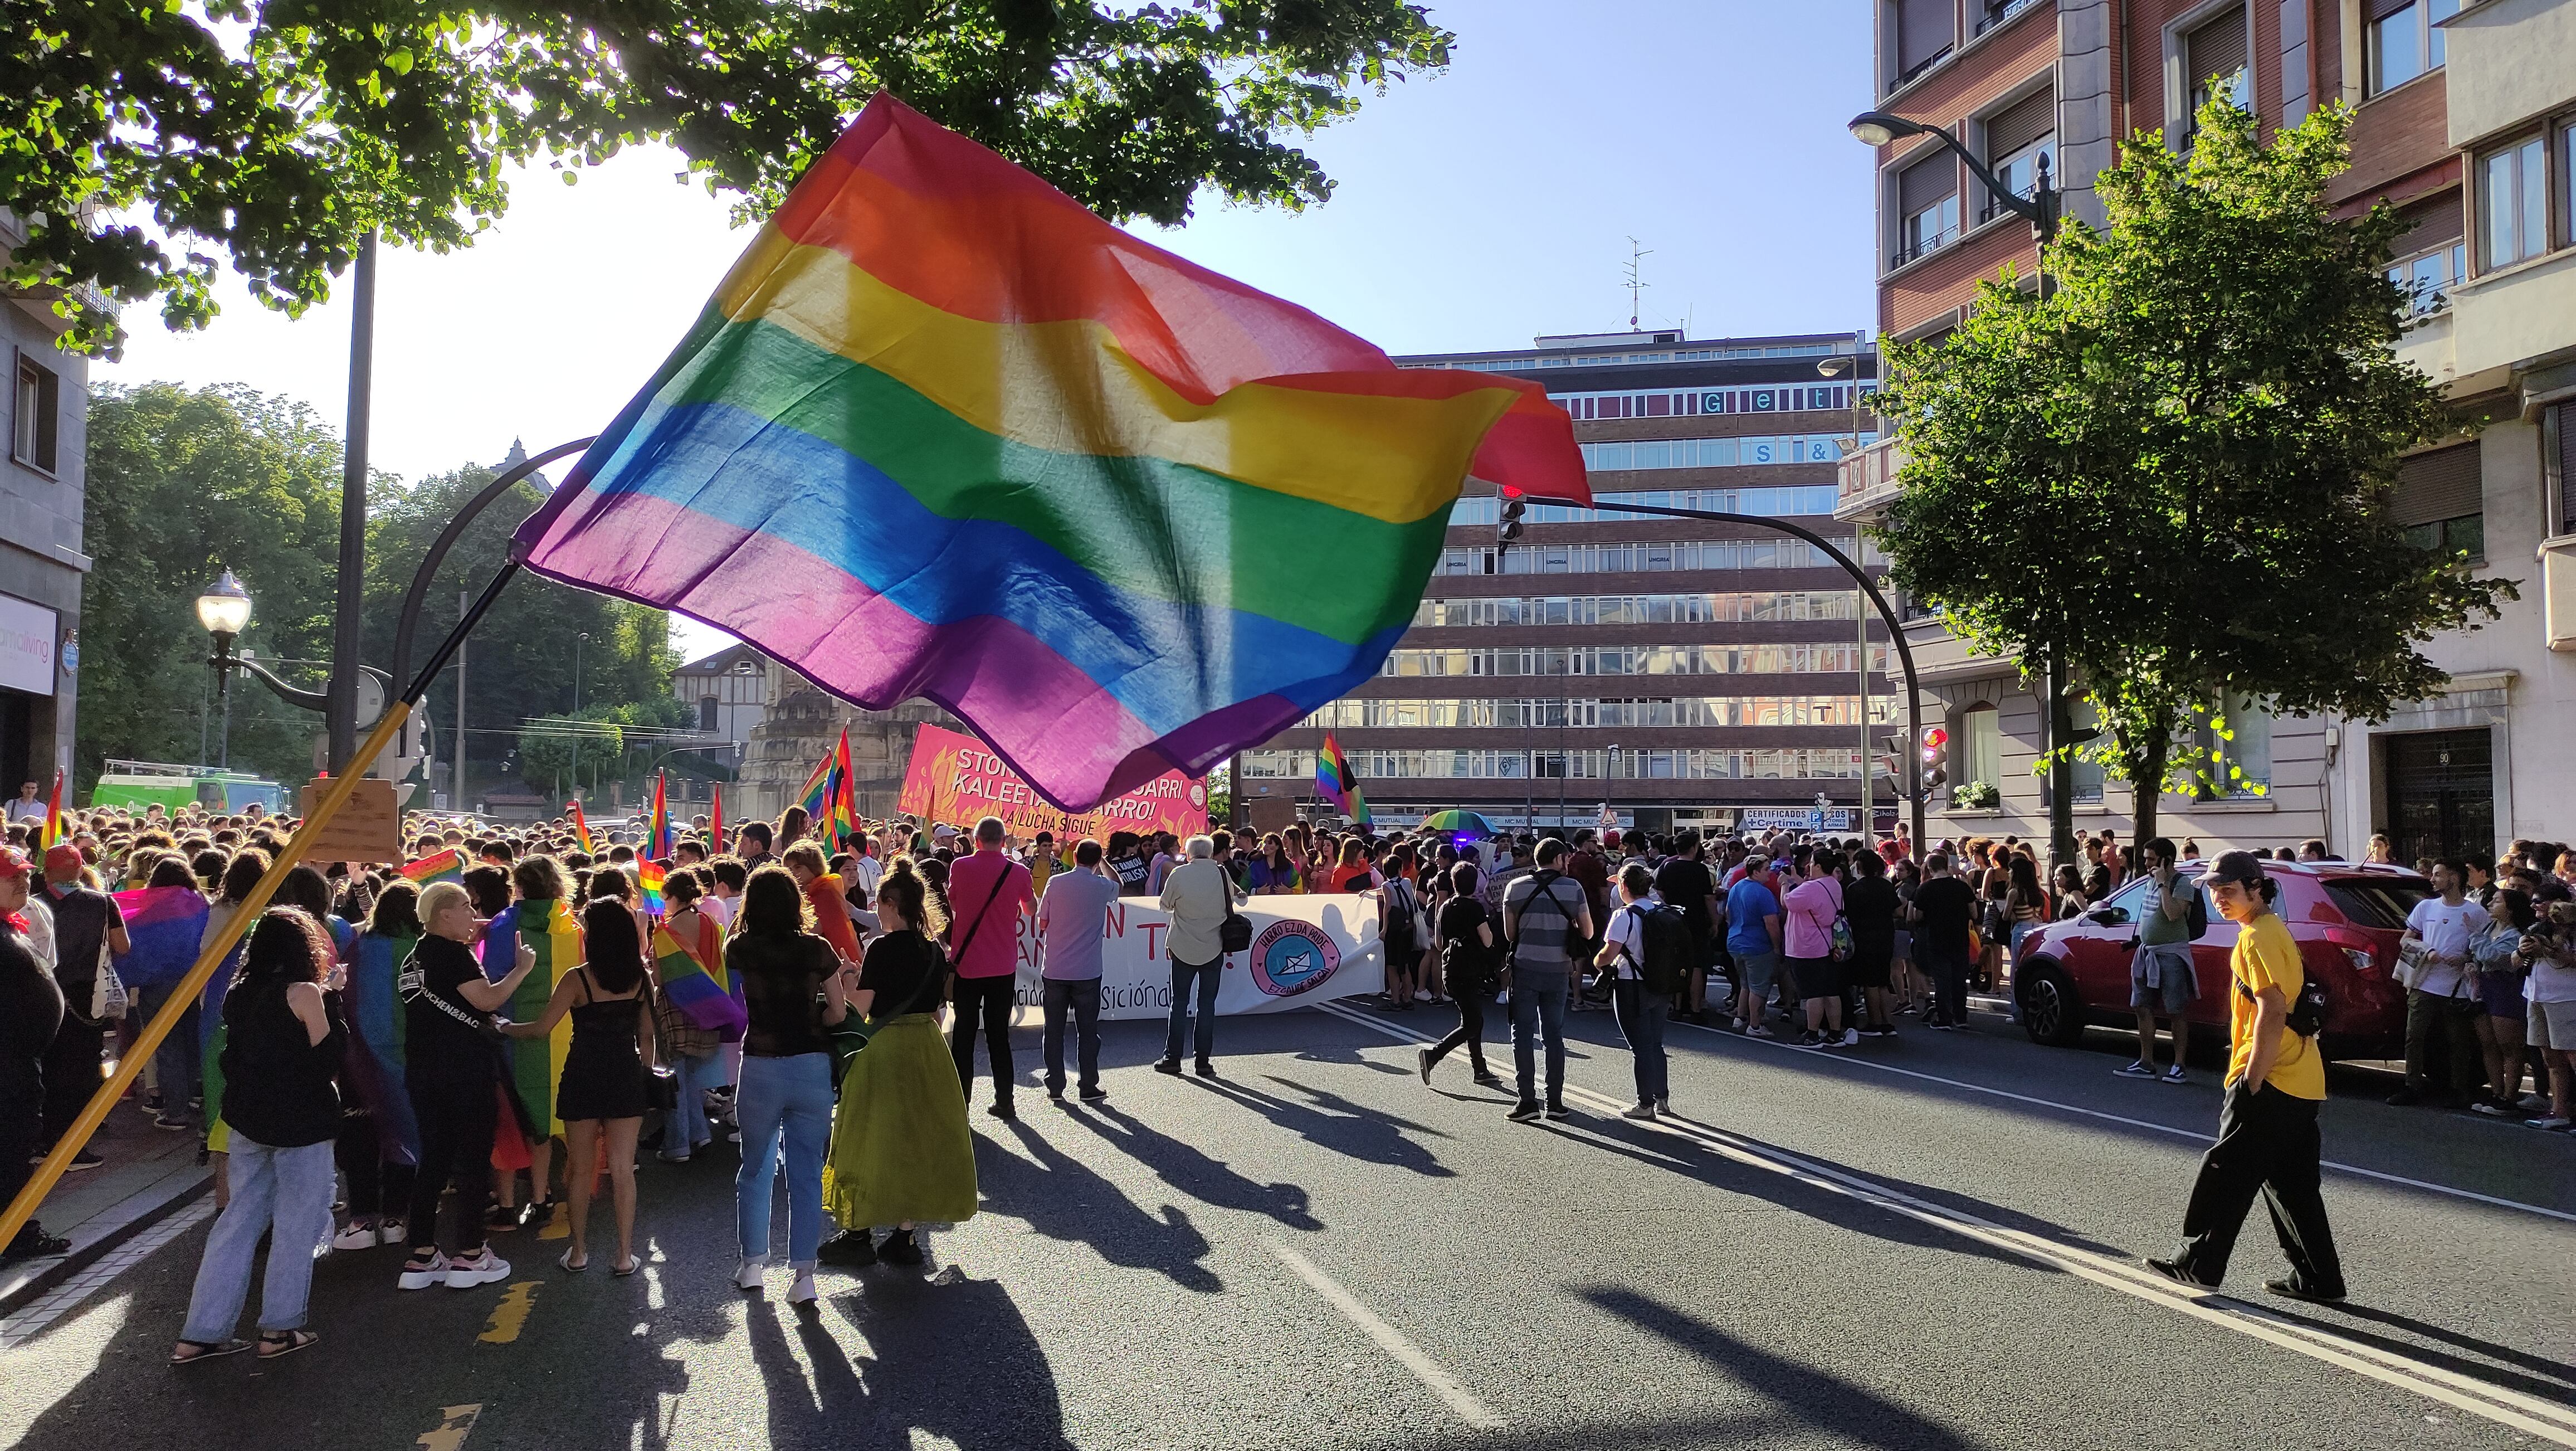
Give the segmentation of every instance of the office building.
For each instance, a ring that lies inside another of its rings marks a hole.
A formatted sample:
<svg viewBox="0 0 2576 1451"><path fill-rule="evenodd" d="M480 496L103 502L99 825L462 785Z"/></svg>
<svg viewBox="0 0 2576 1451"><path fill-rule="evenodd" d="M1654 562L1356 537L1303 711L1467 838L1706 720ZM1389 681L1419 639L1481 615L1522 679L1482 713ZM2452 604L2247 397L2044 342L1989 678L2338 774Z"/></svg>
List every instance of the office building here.
<svg viewBox="0 0 2576 1451"><path fill-rule="evenodd" d="M1400 826L1441 807L1470 807L1514 827L1595 824L1606 804L1614 821L1654 829L1809 821L1819 794L1832 805L1831 823L1854 826L1864 752L1863 653L1872 720L1888 718L1885 628L1865 615L1851 577L1807 543L1755 525L1635 516L1548 504L1532 506L1521 542L1499 545L1500 498L1471 480L1415 619L1376 679L1241 758L1243 796L1313 798L1314 752L1328 728L1351 760L1379 821ZM1471 368L1535 380L1573 416L1596 499L1761 515L1807 526L1854 552L1852 530L1832 524L1836 464L1875 423L1858 404L1877 374L1874 350L1852 333L1700 341L1673 330L1538 338L1529 349L1403 357L1402 366ZM1881 786L1879 820L1893 821L1892 800Z"/></svg>
<svg viewBox="0 0 2576 1451"><path fill-rule="evenodd" d="M0 794L14 796L21 781L34 780L49 791L56 771L71 768L77 710L78 639L83 583L92 561L83 551L86 360L54 347L63 327L47 296L17 295L0 302L10 379L8 456L0 465ZM24 224L13 214L0 208L0 254L24 241Z"/></svg>

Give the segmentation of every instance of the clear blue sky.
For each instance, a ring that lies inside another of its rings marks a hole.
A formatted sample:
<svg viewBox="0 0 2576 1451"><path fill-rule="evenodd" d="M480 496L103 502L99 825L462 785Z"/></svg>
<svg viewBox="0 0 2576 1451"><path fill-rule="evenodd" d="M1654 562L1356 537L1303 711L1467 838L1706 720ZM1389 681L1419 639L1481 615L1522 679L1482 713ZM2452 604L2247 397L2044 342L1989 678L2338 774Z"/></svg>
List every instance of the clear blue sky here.
<svg viewBox="0 0 2576 1451"><path fill-rule="evenodd" d="M1625 328L1629 237L1646 248L1641 322L1648 327L1688 323L1694 337L1853 330L1873 324L1869 155L1842 127L1868 101L1869 35L1865 0L1454 0L1431 9L1460 39L1449 73L1399 84L1309 144L1339 188L1329 204L1300 213L1210 206L1176 232L1139 229L1181 254L1309 307L1396 353L1520 347L1539 334ZM674 157L640 147L567 187L547 173L522 176L509 215L472 250L443 257L389 252L381 272L373 462L410 478L500 457L516 435L533 449L596 431L651 373L749 235L726 228L723 204L673 180ZM176 339L138 312L125 362L96 370L107 381L236 382L307 401L336 426L344 419L347 313L337 302L291 324L258 308L236 287L209 333ZM693 655L720 638L691 626L682 641Z"/></svg>

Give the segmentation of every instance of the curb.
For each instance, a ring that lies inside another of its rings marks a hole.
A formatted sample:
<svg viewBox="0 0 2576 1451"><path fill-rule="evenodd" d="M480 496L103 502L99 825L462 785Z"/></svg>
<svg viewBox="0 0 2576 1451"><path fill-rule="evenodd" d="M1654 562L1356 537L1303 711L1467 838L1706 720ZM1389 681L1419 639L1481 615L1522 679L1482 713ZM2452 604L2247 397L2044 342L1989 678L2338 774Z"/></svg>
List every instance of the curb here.
<svg viewBox="0 0 2576 1451"><path fill-rule="evenodd" d="M67 1231L73 1247L67 1255L53 1259L20 1261L0 1271L0 1316L12 1315L89 1268L106 1255L209 1191L213 1175L209 1168L193 1175L173 1174L104 1209Z"/></svg>

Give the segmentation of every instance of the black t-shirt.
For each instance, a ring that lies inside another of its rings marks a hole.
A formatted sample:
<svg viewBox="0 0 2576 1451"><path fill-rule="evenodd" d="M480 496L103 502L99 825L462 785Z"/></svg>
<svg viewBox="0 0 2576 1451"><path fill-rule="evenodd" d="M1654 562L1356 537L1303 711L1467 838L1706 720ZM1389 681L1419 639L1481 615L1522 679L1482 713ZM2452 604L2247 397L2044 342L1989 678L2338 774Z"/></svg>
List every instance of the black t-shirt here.
<svg viewBox="0 0 2576 1451"><path fill-rule="evenodd" d="M1442 961L1454 977L1462 968L1472 972L1469 983L1484 981L1490 974L1494 949L1484 943L1477 930L1480 925L1495 925L1499 942L1498 924L1480 901L1472 897L1453 897L1440 910L1436 925ZM1454 942L1461 943L1454 955L1449 946Z"/></svg>
<svg viewBox="0 0 2576 1451"><path fill-rule="evenodd" d="M321 1043L313 1043L304 1024L288 1005L285 982L273 980L256 985L242 985L228 994L221 1010L228 1037L220 1060L224 1078L219 1114L231 1128L253 1142L275 1148L291 1148L327 1142L337 1136L342 1105L335 1078L346 1047L346 1027L335 1018Z"/></svg>
<svg viewBox="0 0 2576 1451"><path fill-rule="evenodd" d="M54 975L68 999L76 1001L84 1014L88 1011L101 951L111 930L123 925L122 913L112 896L75 884L44 888L44 898L54 920L57 960Z"/></svg>
<svg viewBox="0 0 2576 1451"><path fill-rule="evenodd" d="M868 948L860 971L859 988L876 994L870 1005L869 1021L881 1023L897 1016L933 1011L945 995L949 966L945 953L916 930L906 929L878 937Z"/></svg>
<svg viewBox="0 0 2576 1451"><path fill-rule="evenodd" d="M746 1056L785 1057L830 1051L829 1031L823 1022L821 997L826 979L838 969L838 959L827 941L813 934L800 932L790 935L745 933L732 937L725 946L726 967L742 986L748 1021L742 1044Z"/></svg>
<svg viewBox="0 0 2576 1451"><path fill-rule="evenodd" d="M1927 880L1916 890L1915 905L1920 916L1916 940L1933 950L1958 955L1965 955L1971 913L1976 904L1975 892L1965 881L1949 875L1942 875Z"/></svg>
<svg viewBox="0 0 2576 1451"><path fill-rule="evenodd" d="M404 1005L405 1054L408 1072L453 1076L498 1076L498 1054L480 1026L489 1022L489 1015L465 1001L458 989L463 982L483 979L482 968L471 947L444 937L423 936L397 974L397 994Z"/></svg>
<svg viewBox="0 0 2576 1451"><path fill-rule="evenodd" d="M1679 909L1693 932L1705 936L1710 924L1708 901L1714 890L1713 878L1704 863L1677 856L1667 860L1655 874L1653 886L1665 904Z"/></svg>
<svg viewBox="0 0 2576 1451"><path fill-rule="evenodd" d="M1118 880L1120 896L1142 896L1147 894L1151 863L1139 856L1128 856L1109 863Z"/></svg>
<svg viewBox="0 0 2576 1451"><path fill-rule="evenodd" d="M1845 889L1845 913L1853 935L1856 954L1866 958L1886 958L1892 954L1898 898L1896 888L1885 876L1864 873L1856 877Z"/></svg>
<svg viewBox="0 0 2576 1451"><path fill-rule="evenodd" d="M33 1084L42 1059L60 1029L64 1008L64 995L38 960L27 937L15 931L0 926L0 1084Z"/></svg>

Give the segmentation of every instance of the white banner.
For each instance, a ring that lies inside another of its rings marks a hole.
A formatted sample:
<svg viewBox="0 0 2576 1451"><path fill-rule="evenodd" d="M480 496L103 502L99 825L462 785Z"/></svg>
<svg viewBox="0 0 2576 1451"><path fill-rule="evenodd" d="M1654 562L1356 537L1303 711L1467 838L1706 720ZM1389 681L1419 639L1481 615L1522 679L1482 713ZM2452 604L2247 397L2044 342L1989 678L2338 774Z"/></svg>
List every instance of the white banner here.
<svg viewBox="0 0 2576 1451"><path fill-rule="evenodd" d="M48 697L55 694L58 614L55 610L11 596L0 595L0 686Z"/></svg>
<svg viewBox="0 0 2576 1451"><path fill-rule="evenodd" d="M1329 1000L1384 991L1384 969L1376 898L1356 895L1256 895L1242 911L1253 925L1252 949L1228 956L1216 1005L1220 1016L1290 1010ZM1106 915L1102 948L1104 1019L1166 1019L1171 1006L1171 971L1166 941L1168 914L1151 898L1125 897L1113 902ZM1025 918L1020 923L1017 1001L1035 1021L1043 990L1035 923Z"/></svg>

